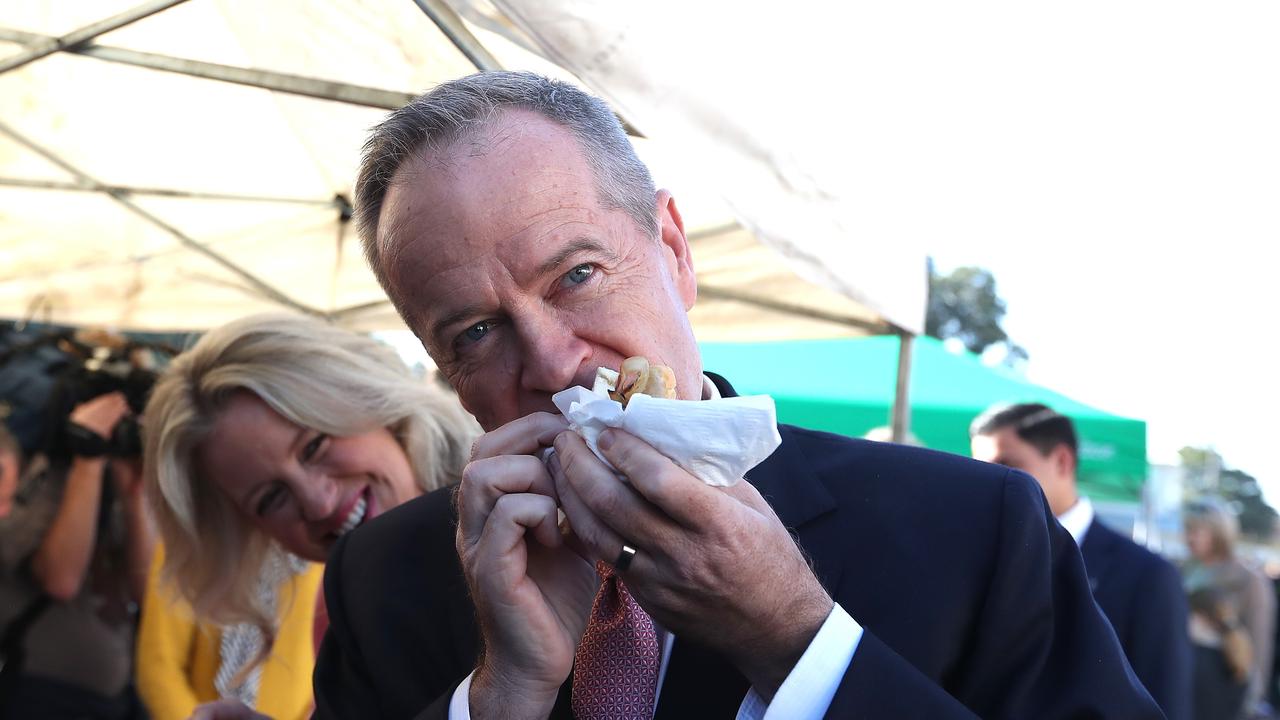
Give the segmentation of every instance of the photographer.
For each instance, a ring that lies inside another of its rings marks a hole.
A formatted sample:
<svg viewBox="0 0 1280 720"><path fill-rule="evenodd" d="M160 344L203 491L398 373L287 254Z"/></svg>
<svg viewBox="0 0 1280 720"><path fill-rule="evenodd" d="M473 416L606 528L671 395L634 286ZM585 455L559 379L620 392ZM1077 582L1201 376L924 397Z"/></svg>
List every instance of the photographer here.
<svg viewBox="0 0 1280 720"><path fill-rule="evenodd" d="M20 446L3 423L0 423L0 519L5 518L11 511L20 473L22 452Z"/></svg>
<svg viewBox="0 0 1280 720"><path fill-rule="evenodd" d="M125 719L137 717L138 706L130 684L132 648L138 600L142 597L154 536L142 499L140 460L119 442L121 426L129 422L130 406L121 392L109 392L75 405L66 421L67 451L33 459L24 473L18 499L8 517L0 521L0 635L4 640L4 665L0 672L0 717L83 718Z"/></svg>

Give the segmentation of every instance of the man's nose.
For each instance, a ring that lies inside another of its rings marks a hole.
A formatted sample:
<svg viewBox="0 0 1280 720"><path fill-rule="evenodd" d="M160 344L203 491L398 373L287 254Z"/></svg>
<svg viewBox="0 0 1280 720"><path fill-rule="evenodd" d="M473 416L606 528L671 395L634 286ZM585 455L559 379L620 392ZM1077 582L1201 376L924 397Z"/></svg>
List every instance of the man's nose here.
<svg viewBox="0 0 1280 720"><path fill-rule="evenodd" d="M522 319L517 331L519 339L521 356L521 389L528 391L557 392L572 385L582 365L589 359L591 352L589 344L577 336L570 326L559 319L549 315L536 315Z"/></svg>

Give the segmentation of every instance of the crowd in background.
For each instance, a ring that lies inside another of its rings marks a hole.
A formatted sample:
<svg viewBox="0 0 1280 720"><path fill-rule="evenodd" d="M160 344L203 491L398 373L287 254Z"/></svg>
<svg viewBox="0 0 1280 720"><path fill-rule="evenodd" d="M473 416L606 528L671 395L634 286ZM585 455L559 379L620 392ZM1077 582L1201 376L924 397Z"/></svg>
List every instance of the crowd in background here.
<svg viewBox="0 0 1280 720"><path fill-rule="evenodd" d="M44 356L39 372L19 387L44 387L49 395L43 412L10 411L12 430L0 430L0 624L4 631L0 702L8 717L186 718L201 704L219 699L246 704L273 718L305 718L312 710L310 670L326 623L320 583L327 549L341 534L423 491L458 481L466 449L478 430L449 393L414 379L390 350L369 339L301 317L249 318L213 331L157 374L151 354L120 339L105 347L63 341L60 362L47 363L50 336L8 348L8 361ZM1137 673L1171 718L1220 719L1267 716L1280 687L1272 673L1278 590L1237 556L1238 523L1226 504L1201 498L1185 508L1187 558L1172 591L1156 557L1124 570L1134 586L1112 603L1113 575L1094 577L1094 589ZM974 456L1023 469L1038 478L1055 513L1069 530L1087 500L1074 491L1075 438L1070 420L1040 404L995 407L974 422ZM1087 524L1076 535L1092 572L1091 541L1110 531ZM143 415L142 397L147 395L145 447L125 429ZM15 362L0 374L30 372L34 364Z"/></svg>
<svg viewBox="0 0 1280 720"><path fill-rule="evenodd" d="M1272 718L1271 701L1280 687L1273 673L1277 614L1276 592L1261 571L1245 564L1236 553L1240 531L1236 515L1224 502L1210 498L1195 498L1183 510L1187 556L1181 569L1096 521L1091 502L1077 491L1078 439L1073 421L1043 404L997 405L974 420L971 429L973 457L1026 471L1038 481L1056 517L1078 543L1095 598L1112 625L1135 673L1169 718Z"/></svg>
<svg viewBox="0 0 1280 720"><path fill-rule="evenodd" d="M131 408L124 379L148 371L135 344L120 338L92 347L68 332L21 338L7 349L9 389L45 388L50 398L42 413L25 405L8 414L21 428L0 429L0 620L4 664L0 672L0 718L187 718L199 704L227 698L279 719L308 717L312 711L311 671L326 619L320 584L327 548L346 531L425 491L457 482L467 450L478 429L450 393L414 378L393 351L370 339L303 317L261 316L217 328L145 383L146 447L120 429L144 417L142 401ZM32 395L26 391L5 398L16 402Z"/></svg>

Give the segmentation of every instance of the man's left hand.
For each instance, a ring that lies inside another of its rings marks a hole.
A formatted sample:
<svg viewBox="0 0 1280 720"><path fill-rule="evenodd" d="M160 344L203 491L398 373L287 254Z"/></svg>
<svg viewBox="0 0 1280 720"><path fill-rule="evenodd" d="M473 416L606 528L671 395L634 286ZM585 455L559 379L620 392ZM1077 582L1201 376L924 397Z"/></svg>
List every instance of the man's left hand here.
<svg viewBox="0 0 1280 720"><path fill-rule="evenodd" d="M638 438L617 429L602 433L599 450L630 482L620 482L574 432L563 432L554 441L561 469L554 477L560 502L577 538L599 559L614 563L625 543L638 551L629 568L619 574L642 607L674 634L693 639L728 656L764 698L771 699L830 613L833 602L813 573L800 548L761 495L746 481L727 488L709 487Z"/></svg>

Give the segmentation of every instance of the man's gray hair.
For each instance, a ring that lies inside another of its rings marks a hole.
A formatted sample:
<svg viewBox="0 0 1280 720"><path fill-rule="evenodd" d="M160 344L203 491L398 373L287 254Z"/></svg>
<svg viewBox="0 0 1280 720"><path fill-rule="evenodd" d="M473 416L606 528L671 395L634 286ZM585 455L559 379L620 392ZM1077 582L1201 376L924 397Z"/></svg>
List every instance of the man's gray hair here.
<svg viewBox="0 0 1280 720"><path fill-rule="evenodd" d="M625 211L645 233L656 238L659 230L655 201L655 186L647 167L638 158L619 121L603 101L570 84L526 72L482 72L442 84L399 109L374 128L365 146L355 189L355 221L368 262L389 296L392 292L379 258L378 224L384 198L397 171L407 159L423 149L441 151L491 121L504 110L519 109L533 111L571 131L582 146L584 156L595 176L597 193L603 208Z"/></svg>

